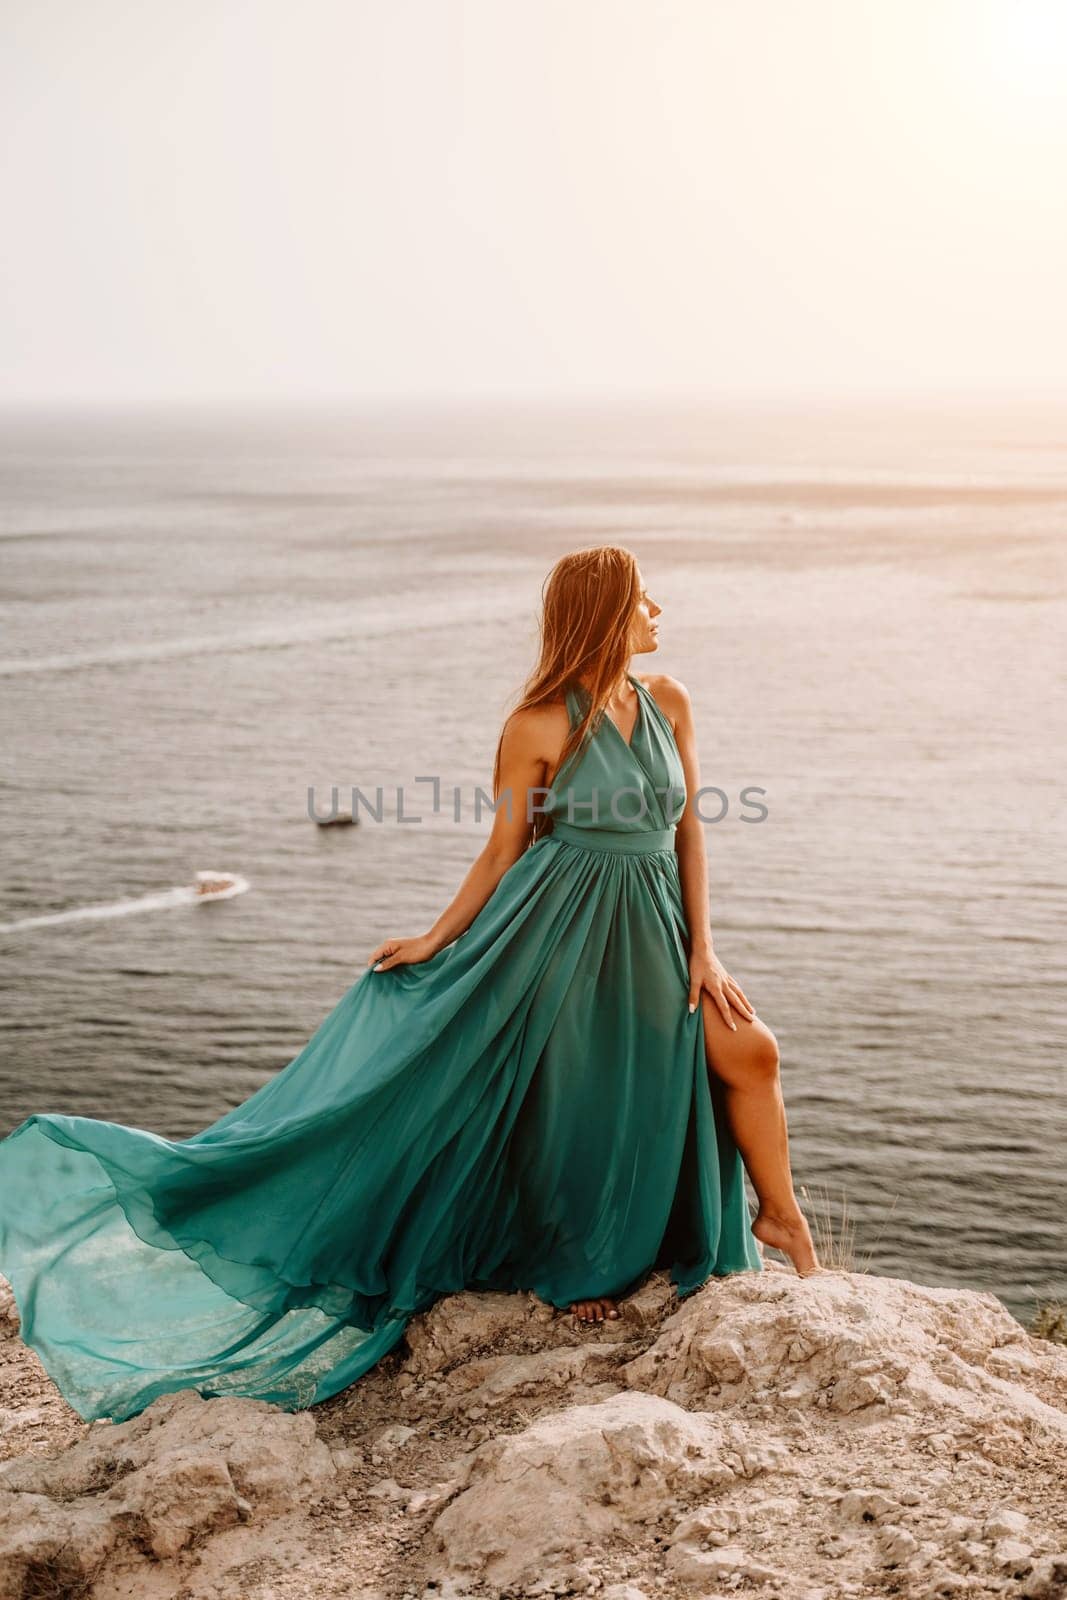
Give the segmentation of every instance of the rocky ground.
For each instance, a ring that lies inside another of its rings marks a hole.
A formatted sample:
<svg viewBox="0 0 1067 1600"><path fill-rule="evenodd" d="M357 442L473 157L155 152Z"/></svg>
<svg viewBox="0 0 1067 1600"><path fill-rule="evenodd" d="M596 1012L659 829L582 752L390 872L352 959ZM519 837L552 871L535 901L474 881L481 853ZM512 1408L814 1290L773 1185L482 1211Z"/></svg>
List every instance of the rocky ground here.
<svg viewBox="0 0 1067 1600"><path fill-rule="evenodd" d="M408 1341L350 1390L307 1413L287 1414L260 1402L171 1395L126 1424L81 1423L19 1340L12 1300L0 1296L0 1600L442 1600L590 1594L605 1600L655 1600L759 1594L769 1600L1000 1595L1042 1600L1067 1597L1067 1349L1029 1336L993 1297L860 1274L830 1273L806 1281L775 1267L714 1282L679 1305L665 1279L653 1276L611 1323L586 1327L526 1296L458 1294L411 1323Z"/></svg>

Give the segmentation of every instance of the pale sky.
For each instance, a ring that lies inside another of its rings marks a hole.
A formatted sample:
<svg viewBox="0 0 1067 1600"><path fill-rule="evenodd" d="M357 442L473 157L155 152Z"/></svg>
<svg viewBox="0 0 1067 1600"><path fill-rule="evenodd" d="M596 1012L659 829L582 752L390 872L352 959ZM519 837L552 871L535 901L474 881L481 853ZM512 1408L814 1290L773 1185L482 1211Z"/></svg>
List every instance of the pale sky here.
<svg viewBox="0 0 1067 1600"><path fill-rule="evenodd" d="M955 391L1067 392L1067 0L85 0L5 0L0 48L0 219L0 402L226 399L561 397Z"/></svg>

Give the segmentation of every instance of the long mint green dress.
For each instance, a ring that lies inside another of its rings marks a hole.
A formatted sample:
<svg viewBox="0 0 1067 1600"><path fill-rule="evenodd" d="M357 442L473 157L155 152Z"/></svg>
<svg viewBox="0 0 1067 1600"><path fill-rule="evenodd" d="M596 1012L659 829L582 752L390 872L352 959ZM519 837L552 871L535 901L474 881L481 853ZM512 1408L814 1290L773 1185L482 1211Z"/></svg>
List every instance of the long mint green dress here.
<svg viewBox="0 0 1067 1600"><path fill-rule="evenodd" d="M93 1118L38 1112L0 1142L0 1270L13 1284L25 1339L81 1417L127 1419L167 1391L256 1396L295 1411L350 1386L400 1340L411 1317L443 1295L466 1289L529 1290L559 1308L578 1298L626 1294L652 1267L668 1268L683 1296L715 1274L759 1269L739 1162L706 1070L702 1008L688 1013L687 933L674 835L685 801L683 770L671 726L649 689L634 678L639 715L630 744L607 715L561 771L545 799L554 823L509 869L467 931L428 961L377 973L365 968L293 1060L246 1101L185 1141ZM579 685L566 696L573 727L587 692Z"/></svg>

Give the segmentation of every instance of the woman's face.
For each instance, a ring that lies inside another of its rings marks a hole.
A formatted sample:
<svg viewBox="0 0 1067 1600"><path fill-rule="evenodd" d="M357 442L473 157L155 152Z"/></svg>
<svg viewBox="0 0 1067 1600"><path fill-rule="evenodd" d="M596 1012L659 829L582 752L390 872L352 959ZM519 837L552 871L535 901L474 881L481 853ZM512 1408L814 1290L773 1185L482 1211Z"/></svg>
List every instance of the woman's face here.
<svg viewBox="0 0 1067 1600"><path fill-rule="evenodd" d="M631 653L640 654L655 651L658 647L656 618L660 615L662 609L646 592L643 578L639 575L638 580L641 586L641 593L631 626Z"/></svg>

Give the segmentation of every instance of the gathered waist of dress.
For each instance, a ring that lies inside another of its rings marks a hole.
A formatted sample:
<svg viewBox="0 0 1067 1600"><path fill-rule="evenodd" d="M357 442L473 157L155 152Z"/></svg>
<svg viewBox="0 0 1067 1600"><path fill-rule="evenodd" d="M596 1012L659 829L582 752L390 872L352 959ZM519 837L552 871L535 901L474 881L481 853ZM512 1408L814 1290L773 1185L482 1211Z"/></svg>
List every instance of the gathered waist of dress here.
<svg viewBox="0 0 1067 1600"><path fill-rule="evenodd" d="M676 824L664 829L629 832L569 824L555 819L549 836L584 849L625 854L652 854L675 850Z"/></svg>

